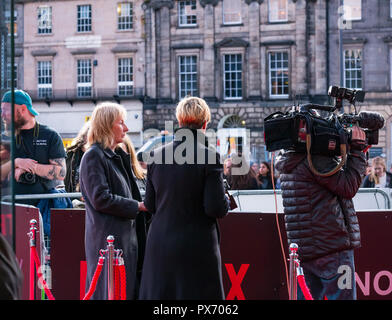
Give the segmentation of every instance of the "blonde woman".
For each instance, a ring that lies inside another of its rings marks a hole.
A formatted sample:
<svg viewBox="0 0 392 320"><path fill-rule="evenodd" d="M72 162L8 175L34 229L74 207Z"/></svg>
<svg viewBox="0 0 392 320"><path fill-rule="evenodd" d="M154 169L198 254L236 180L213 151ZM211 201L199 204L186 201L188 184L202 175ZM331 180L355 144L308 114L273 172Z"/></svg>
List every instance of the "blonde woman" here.
<svg viewBox="0 0 392 320"><path fill-rule="evenodd" d="M80 188L86 204L85 243L85 249L87 265L87 275L86 288L89 288L97 263L100 249L106 248L106 237L112 234L115 238L115 247L123 250L126 270L126 289L127 299L136 299L138 283L137 276L138 243L135 218L145 210L138 188L132 173L130 156L117 146L122 142L128 129L125 123L126 111L121 105L107 102L97 106L93 112L87 138L87 150L83 156L80 171ZM91 299L104 300L108 299L107 275L104 271L99 278L96 290Z"/></svg>
<svg viewBox="0 0 392 320"><path fill-rule="evenodd" d="M162 161L148 164L145 206L153 216L147 239L140 292L140 299L157 300L164 299L224 299L217 219L226 216L229 206L225 194L222 175L223 167L215 150L208 148L204 133L210 118L210 109L204 100L196 97L188 97L179 102L176 113L180 128L175 134L174 141L154 151L153 159L162 159Z"/></svg>
<svg viewBox="0 0 392 320"><path fill-rule="evenodd" d="M382 157L376 156L378 157L373 158L372 163L371 172L365 178L363 182L362 187L367 188L392 188L392 174L386 170L386 166L385 161Z"/></svg>

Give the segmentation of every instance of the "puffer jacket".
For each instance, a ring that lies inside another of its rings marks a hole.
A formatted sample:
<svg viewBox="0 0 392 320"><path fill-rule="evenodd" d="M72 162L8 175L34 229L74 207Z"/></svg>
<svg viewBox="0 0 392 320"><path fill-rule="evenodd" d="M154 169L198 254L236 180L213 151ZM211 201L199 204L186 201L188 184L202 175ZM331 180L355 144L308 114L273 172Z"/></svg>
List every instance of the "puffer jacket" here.
<svg viewBox="0 0 392 320"><path fill-rule="evenodd" d="M286 231L289 244L296 243L299 247L298 255L301 261L309 261L326 255L344 250L360 247L360 232L358 220L354 207L352 199L358 191L365 173L366 163L364 152L354 151L348 155L346 165L334 174L328 177L323 177L316 175L311 171L305 154L288 151L276 162L276 169L281 173L280 177L285 219ZM337 160L331 157L319 156L312 156L312 162L317 171L323 173L330 172L337 164Z"/></svg>

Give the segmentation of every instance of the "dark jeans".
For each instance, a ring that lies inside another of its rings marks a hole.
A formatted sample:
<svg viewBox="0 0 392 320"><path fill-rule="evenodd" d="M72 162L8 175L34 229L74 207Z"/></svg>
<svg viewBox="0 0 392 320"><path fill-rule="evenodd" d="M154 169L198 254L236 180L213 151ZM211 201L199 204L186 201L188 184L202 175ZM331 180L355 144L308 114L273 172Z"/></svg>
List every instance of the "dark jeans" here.
<svg viewBox="0 0 392 320"><path fill-rule="evenodd" d="M306 283L314 300L323 300L325 296L329 300L356 300L355 266L354 261L354 254L353 250L347 250L327 255L317 259L301 263L303 270ZM298 284L298 300L305 300L304 296Z"/></svg>

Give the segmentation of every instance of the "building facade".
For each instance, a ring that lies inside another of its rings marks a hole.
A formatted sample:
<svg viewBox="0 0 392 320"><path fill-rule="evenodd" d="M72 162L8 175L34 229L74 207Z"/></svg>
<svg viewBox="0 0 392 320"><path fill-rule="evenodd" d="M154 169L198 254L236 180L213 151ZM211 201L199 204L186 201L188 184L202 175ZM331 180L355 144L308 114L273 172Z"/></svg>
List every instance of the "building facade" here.
<svg viewBox="0 0 392 320"><path fill-rule="evenodd" d="M380 143L372 149L372 155L383 154L390 162L392 158L391 104L392 86L392 8L392 1L348 0L333 1L321 0L112 0L54 0L50 1L14 0L21 8L23 36L23 47L18 64L18 85L31 93L42 120L56 128L66 140L73 138L96 104L105 100L120 102L128 109L128 126L136 146L140 146L143 141L142 132L150 128L165 129L165 121L175 121L174 110L178 101L187 95L196 95L205 99L211 107L212 119L209 128L216 130L220 128L246 128L250 133L251 160L260 161L269 156L264 147L263 119L272 112L288 110L291 106L311 102L328 105L334 101L326 96L329 85L338 85L366 91L365 102L358 104L358 109L382 112L386 120L385 128L380 131Z"/></svg>
<svg viewBox="0 0 392 320"><path fill-rule="evenodd" d="M366 90L365 102L357 104L357 110L379 111L386 118L386 125L380 132L380 143L371 149L371 156L384 155L390 163L392 147L390 121L392 109L391 99L391 42L392 20L391 1L348 0L334 1L316 0L312 1L298 0L225 0L175 1L151 0L145 2L146 56L146 73L147 81L144 114L144 126L163 128L165 120L173 119L175 104L187 93L201 96L208 101L213 113L211 127L215 129L227 126L244 126L251 131L251 160L259 161L266 156L263 138L263 118L277 110L284 111L294 105L310 102L322 104L334 103L327 95L329 85L339 85L352 89ZM340 66L340 55L341 51L343 59L342 70ZM352 112L346 103L345 112Z"/></svg>
<svg viewBox="0 0 392 320"><path fill-rule="evenodd" d="M145 42L143 36L142 10L141 4L134 1L109 1L105 0L83 1L25 1L20 1L24 6L24 23L25 27L23 52L24 60L24 89L30 93L39 113L38 120L55 127L66 142L70 142L89 117L96 104L103 101L110 101L120 103L128 110L127 126L131 137L138 147L142 142L143 104L141 99L144 95L144 76Z"/></svg>

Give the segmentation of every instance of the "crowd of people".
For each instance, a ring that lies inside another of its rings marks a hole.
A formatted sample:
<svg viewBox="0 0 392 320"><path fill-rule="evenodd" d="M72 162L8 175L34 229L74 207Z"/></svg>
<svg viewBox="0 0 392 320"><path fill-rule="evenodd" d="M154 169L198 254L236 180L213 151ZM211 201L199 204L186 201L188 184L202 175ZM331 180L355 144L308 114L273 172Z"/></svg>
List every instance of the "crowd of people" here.
<svg viewBox="0 0 392 320"><path fill-rule="evenodd" d="M280 189L280 180L278 171L274 170L274 175L272 172L270 162L266 161L262 161L259 165L257 162L252 162L248 163L244 158L237 155L236 153L227 157L224 161L224 177L232 190L254 190L261 189L265 190ZM231 172L233 168L241 168L241 174Z"/></svg>
<svg viewBox="0 0 392 320"><path fill-rule="evenodd" d="M36 206L42 211L45 206L82 206L86 209L85 232L85 250L87 265L86 289L91 284L100 250L106 244L106 234L115 236L117 246L122 249L127 271L127 299L224 299L220 250L220 234L217 220L225 217L229 210L229 201L225 189L224 178L233 190L282 189L288 242L294 241L299 244L305 274L312 292L322 299L326 295L338 299L356 299L355 290L342 291L337 286L337 265L346 264L354 270L353 249L360 246L359 226L352 200L359 187L392 187L392 174L386 171L385 159L378 157L374 158L365 179L364 133L359 127L353 127L352 143L346 167L330 177L320 179L311 171L305 154L288 149L277 163L276 174L268 161L248 163L242 155L232 154L221 163L220 156L208 143L205 132L211 117L210 109L202 98L186 97L178 103L175 114L180 128L174 133L174 141L153 151L153 155L162 162L153 162L143 167L137 159L134 146L128 136L126 123L127 113L124 107L118 103L104 102L96 106L89 121L83 126L71 145L65 151L59 134L53 129L35 120L38 113L33 106L30 96L22 90L16 90L14 94L15 110L14 118L16 147L15 154L15 175L11 177L11 162L9 158L9 136L3 136L1 148L1 179L3 188L9 179L15 178L15 194L39 194L57 192L81 192L82 197L70 203L49 204L41 199L26 200L28 204ZM7 92L2 99L2 117L7 128L11 121L11 93ZM98 281L97 289L91 298L100 300L108 298L106 272ZM326 170L337 163L335 158L315 157L322 170ZM169 154L188 159L185 163L166 161ZM182 146L186 138L191 140L191 152ZM204 162L197 157L201 154L205 156ZM144 200L140 191L145 191Z"/></svg>

